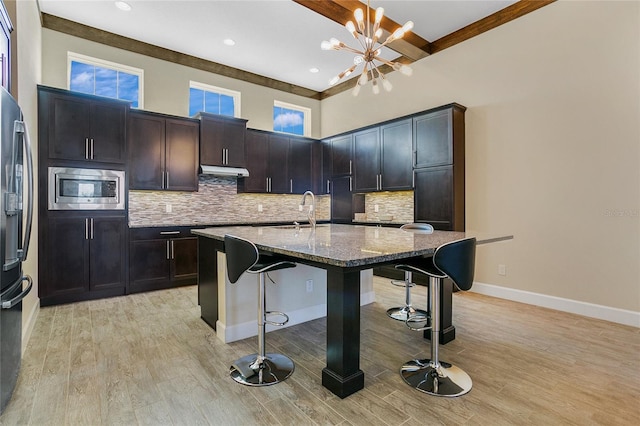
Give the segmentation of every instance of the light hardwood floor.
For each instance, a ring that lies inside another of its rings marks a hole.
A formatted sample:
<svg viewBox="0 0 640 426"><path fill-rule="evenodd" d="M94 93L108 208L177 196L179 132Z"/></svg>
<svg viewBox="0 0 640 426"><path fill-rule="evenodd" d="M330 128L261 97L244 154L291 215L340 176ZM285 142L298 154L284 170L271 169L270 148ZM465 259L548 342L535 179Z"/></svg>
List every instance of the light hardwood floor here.
<svg viewBox="0 0 640 426"><path fill-rule="evenodd" d="M361 333L361 367L365 373L365 389L341 401L321 386L321 370L325 364L325 319L267 333L268 348L289 355L296 363L296 371L286 382L265 388L250 388L234 383L228 376L229 364L238 357L256 351L256 338L224 345L199 317L196 286L41 309L24 357L17 388L0 422L4 425L98 425L102 424L141 425L181 424L186 425L413 425L417 424L486 425L534 424L539 425L640 425L640 329L469 293L454 294L455 341L441 347L441 358L461 366L474 379L472 392L459 398L437 398L415 391L403 382L398 373L402 363L415 357L429 357L428 341L386 316L385 309L403 302L403 290L389 285L388 280L375 277L376 302L362 308ZM418 289L414 296L417 304L425 298Z"/></svg>

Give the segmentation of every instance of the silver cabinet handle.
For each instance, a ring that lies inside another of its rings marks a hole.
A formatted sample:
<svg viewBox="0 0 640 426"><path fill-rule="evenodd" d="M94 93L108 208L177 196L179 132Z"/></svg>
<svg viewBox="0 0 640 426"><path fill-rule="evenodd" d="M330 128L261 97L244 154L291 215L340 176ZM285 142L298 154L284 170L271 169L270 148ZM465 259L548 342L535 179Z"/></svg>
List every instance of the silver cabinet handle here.
<svg viewBox="0 0 640 426"><path fill-rule="evenodd" d="M175 259L174 241L175 240L171 240L171 259Z"/></svg>
<svg viewBox="0 0 640 426"><path fill-rule="evenodd" d="M94 140L92 137L90 140L90 158L93 159L94 159Z"/></svg>
<svg viewBox="0 0 640 426"><path fill-rule="evenodd" d="M165 173L163 170L162 174L162 178L161 189L165 189Z"/></svg>
<svg viewBox="0 0 640 426"><path fill-rule="evenodd" d="M326 189L327 194L330 194L330 181L328 178L327 183L327 191Z"/></svg>
<svg viewBox="0 0 640 426"><path fill-rule="evenodd" d="M166 189L169 189L169 173L167 170L166 175Z"/></svg>
<svg viewBox="0 0 640 426"><path fill-rule="evenodd" d="M88 240L89 238L89 219L87 218L85 218L85 239Z"/></svg>
<svg viewBox="0 0 640 426"><path fill-rule="evenodd" d="M267 176L266 181L266 192L269 192L269 179Z"/></svg>
<svg viewBox="0 0 640 426"><path fill-rule="evenodd" d="M415 188L415 170L412 174L412 187Z"/></svg>
<svg viewBox="0 0 640 426"><path fill-rule="evenodd" d="M352 190L352 177L349 177L349 188L351 192Z"/></svg>
<svg viewBox="0 0 640 426"><path fill-rule="evenodd" d="M352 160L349 160L349 174L352 174Z"/></svg>
<svg viewBox="0 0 640 426"><path fill-rule="evenodd" d="M293 193L293 181L294 180L290 179L290 193Z"/></svg>
<svg viewBox="0 0 640 426"><path fill-rule="evenodd" d="M180 234L180 231L162 231L161 230L160 235L175 235Z"/></svg>
<svg viewBox="0 0 640 426"><path fill-rule="evenodd" d="M90 239L93 240L94 238L94 219L92 218L90 218Z"/></svg>
<svg viewBox="0 0 640 426"><path fill-rule="evenodd" d="M170 258L170 242L168 239L166 242L166 259L169 260Z"/></svg>
<svg viewBox="0 0 640 426"><path fill-rule="evenodd" d="M85 138L85 159L89 159L89 138Z"/></svg>

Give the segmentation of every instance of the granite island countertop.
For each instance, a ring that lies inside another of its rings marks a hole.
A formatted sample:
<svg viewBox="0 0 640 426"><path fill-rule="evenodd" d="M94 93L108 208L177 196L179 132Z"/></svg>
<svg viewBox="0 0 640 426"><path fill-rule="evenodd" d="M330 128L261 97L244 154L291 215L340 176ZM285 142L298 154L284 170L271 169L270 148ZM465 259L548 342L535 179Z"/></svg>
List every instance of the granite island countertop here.
<svg viewBox="0 0 640 426"><path fill-rule="evenodd" d="M226 233L252 241L260 250L339 267L360 267L394 261L405 258L431 255L438 246L448 242L476 235L479 244L504 240L514 238L510 235L496 236L482 235L478 233L468 232L436 231L430 234L410 232L390 227L377 227L362 225L332 224L319 224L314 233L310 227L301 227L298 231L292 225L278 226L242 226L220 227L191 230L192 234L222 241Z"/></svg>

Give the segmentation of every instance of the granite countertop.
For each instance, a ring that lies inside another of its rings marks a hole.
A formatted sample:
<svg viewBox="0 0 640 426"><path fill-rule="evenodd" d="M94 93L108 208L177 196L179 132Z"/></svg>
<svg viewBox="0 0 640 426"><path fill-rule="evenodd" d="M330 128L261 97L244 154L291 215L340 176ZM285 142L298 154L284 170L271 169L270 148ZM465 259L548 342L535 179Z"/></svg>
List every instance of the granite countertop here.
<svg viewBox="0 0 640 426"><path fill-rule="evenodd" d="M319 224L314 232L310 227L301 227L298 231L292 226L244 226L218 227L192 230L193 234L223 241L225 233L251 240L261 250L340 267L358 267L383 263L405 258L432 254L437 247L445 243L478 234L465 232L435 231L430 234L422 234L404 231L394 227L375 227L363 225L329 224ZM484 236L478 239L478 244L513 238L509 236Z"/></svg>
<svg viewBox="0 0 640 426"><path fill-rule="evenodd" d="M194 221L179 223L172 222L172 223L129 223L129 228L143 228L166 227L196 227L200 228L205 227L228 226L267 226L288 225L292 225L293 221L281 222L275 222L253 221L248 220L244 221L234 221L225 220L221 221L205 222ZM327 221L318 221L318 224L323 223L327 223ZM299 222L303 225L309 222Z"/></svg>

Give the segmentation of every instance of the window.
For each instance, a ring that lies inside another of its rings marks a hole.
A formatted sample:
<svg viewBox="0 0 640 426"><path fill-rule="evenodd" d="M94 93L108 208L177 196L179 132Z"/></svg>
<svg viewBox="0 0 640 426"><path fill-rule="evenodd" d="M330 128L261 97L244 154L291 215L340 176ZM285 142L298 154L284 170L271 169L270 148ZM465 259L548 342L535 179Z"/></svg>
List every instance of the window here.
<svg viewBox="0 0 640 426"><path fill-rule="evenodd" d="M202 111L214 114L236 117L240 117L240 92L230 90L192 81L191 80L190 85L189 116L193 116Z"/></svg>
<svg viewBox="0 0 640 426"><path fill-rule="evenodd" d="M68 52L68 86L69 90L129 101L134 108L143 108L143 103L142 89L143 85L143 70L70 52Z"/></svg>
<svg viewBox="0 0 640 426"><path fill-rule="evenodd" d="M304 136L310 136L311 109L294 105L278 101L274 101L273 118L273 129L274 131L287 133Z"/></svg>

